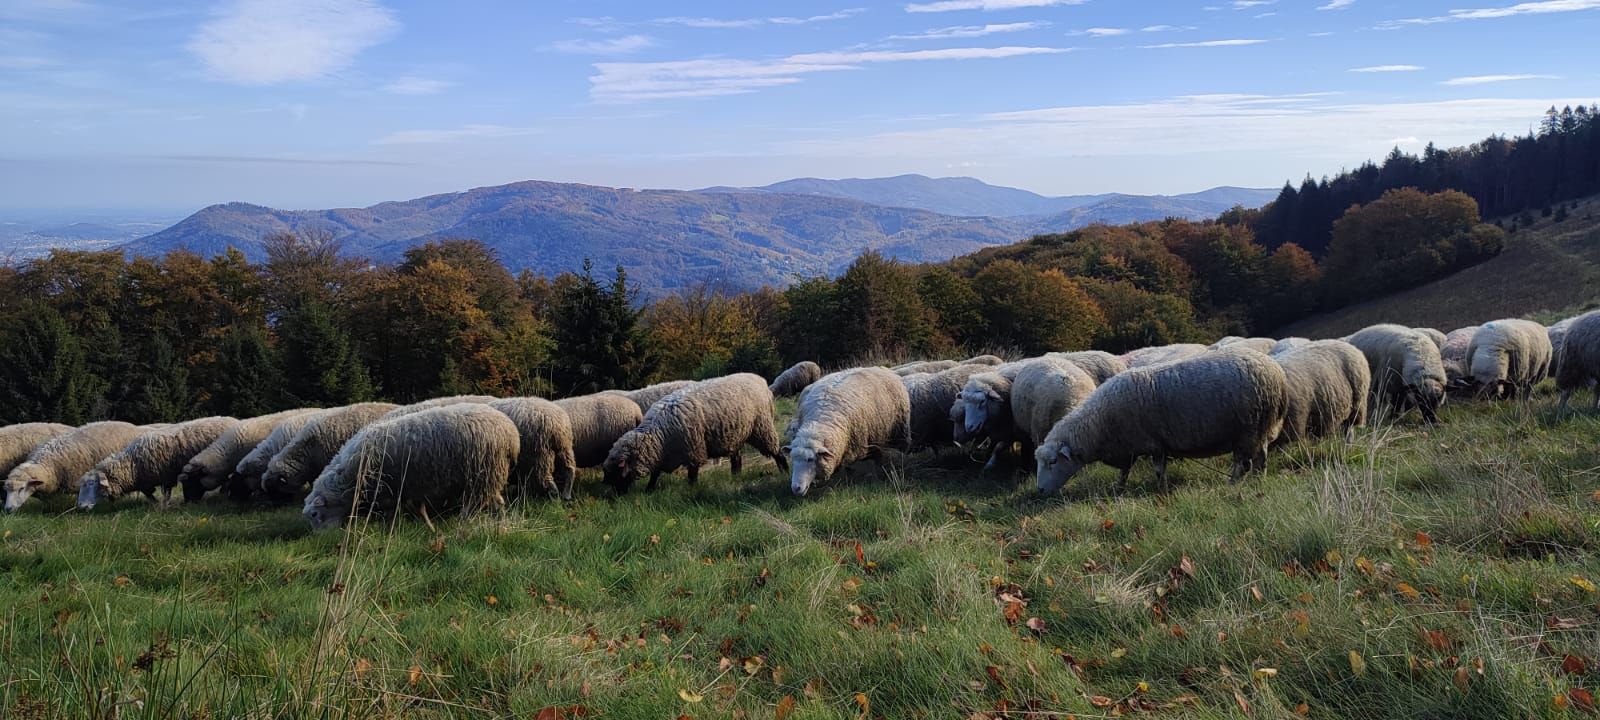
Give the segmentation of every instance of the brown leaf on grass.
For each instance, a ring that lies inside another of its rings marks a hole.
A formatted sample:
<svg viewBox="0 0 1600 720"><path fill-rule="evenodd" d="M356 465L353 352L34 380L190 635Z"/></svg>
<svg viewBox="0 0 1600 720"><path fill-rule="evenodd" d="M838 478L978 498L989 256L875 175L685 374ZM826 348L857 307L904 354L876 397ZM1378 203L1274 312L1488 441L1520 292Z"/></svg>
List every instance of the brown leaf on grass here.
<svg viewBox="0 0 1600 720"><path fill-rule="evenodd" d="M1594 698L1592 694L1589 690L1581 688L1574 688L1567 691L1566 697L1570 702L1572 706L1584 712L1592 714L1596 712L1596 707Z"/></svg>
<svg viewBox="0 0 1600 720"><path fill-rule="evenodd" d="M407 676L407 682L409 686L415 687L421 679L422 673L422 668L418 665L413 665L408 669Z"/></svg>
<svg viewBox="0 0 1600 720"><path fill-rule="evenodd" d="M572 705L570 706L553 706L540 709L535 715L535 720L568 720L572 718L588 717L588 709L581 705Z"/></svg>
<svg viewBox="0 0 1600 720"><path fill-rule="evenodd" d="M1170 633L1177 638L1187 638L1187 633L1182 626L1174 624L1170 628Z"/></svg>
<svg viewBox="0 0 1600 720"><path fill-rule="evenodd" d="M446 544L443 536L436 536L429 545L429 549L434 555L441 554L446 548Z"/></svg>
<svg viewBox="0 0 1600 720"><path fill-rule="evenodd" d="M355 664L353 669L353 673L358 680L363 678L366 673L370 672L372 665L370 661L364 658L359 658Z"/></svg>
<svg viewBox="0 0 1600 720"><path fill-rule="evenodd" d="M1450 649L1453 644L1447 634L1440 630L1424 630L1422 633L1424 640L1428 647L1436 651L1446 651Z"/></svg>
<svg viewBox="0 0 1600 720"><path fill-rule="evenodd" d="M1186 555L1182 556L1179 564L1177 567L1183 574L1191 578L1195 577L1196 573L1191 559Z"/></svg>
<svg viewBox="0 0 1600 720"><path fill-rule="evenodd" d="M1463 665L1457 668L1454 674L1453 679L1454 684L1457 689L1464 694L1469 693L1471 682L1468 667Z"/></svg>
<svg viewBox="0 0 1600 720"><path fill-rule="evenodd" d="M1116 524L1115 521L1109 518L1105 518L1102 523L1102 530L1109 531L1114 528Z"/></svg>
<svg viewBox="0 0 1600 720"><path fill-rule="evenodd" d="M765 657L758 655L749 657L743 659L742 663L742 667L746 674L753 676L757 674L765 665Z"/></svg>
<svg viewBox="0 0 1600 720"><path fill-rule="evenodd" d="M1014 624L1020 620L1026 611L1026 605L1019 601L1007 601L1004 606L1003 614L1005 619L1008 624Z"/></svg>
<svg viewBox="0 0 1600 720"><path fill-rule="evenodd" d="M1562 657L1561 668L1564 673L1571 675L1583 675L1587 673L1587 664L1582 658L1571 654L1567 654Z"/></svg>
<svg viewBox="0 0 1600 720"><path fill-rule="evenodd" d="M1396 592L1410 600L1419 600L1421 596L1420 592L1406 582L1398 582L1395 587Z"/></svg>
<svg viewBox="0 0 1600 720"><path fill-rule="evenodd" d="M1352 650L1348 654L1348 660L1353 674L1359 677L1363 677L1367 671L1367 665L1361 654L1356 651Z"/></svg>
<svg viewBox="0 0 1600 720"><path fill-rule="evenodd" d="M1009 685L1000 674L998 666L993 665L986 665L985 671L990 680L1003 689L1008 689Z"/></svg>
<svg viewBox="0 0 1600 720"><path fill-rule="evenodd" d="M1259 602L1264 602L1264 593L1257 587L1253 585L1249 588L1254 601Z"/></svg>
<svg viewBox="0 0 1600 720"><path fill-rule="evenodd" d="M1091 705L1098 708L1107 708L1112 706L1116 703L1113 699L1105 696L1097 695L1087 697Z"/></svg>
<svg viewBox="0 0 1600 720"><path fill-rule="evenodd" d="M1433 543L1430 535L1426 532L1422 531L1417 531L1415 534L1415 541L1418 547L1422 549L1430 549Z"/></svg>
<svg viewBox="0 0 1600 720"><path fill-rule="evenodd" d="M680 689L677 694L683 701L691 703L698 703L704 700L704 696L687 689Z"/></svg>
<svg viewBox="0 0 1600 720"><path fill-rule="evenodd" d="M776 705L774 716L774 720L785 720L793 712L796 702L792 696L786 695Z"/></svg>
<svg viewBox="0 0 1600 720"><path fill-rule="evenodd" d="M1250 704L1242 694L1236 691L1233 694L1236 703L1242 713L1247 716L1253 716L1253 710Z"/></svg>
<svg viewBox="0 0 1600 720"><path fill-rule="evenodd" d="M863 693L855 693L854 700L861 712L860 717L865 718L870 715L870 701L867 695Z"/></svg>
<svg viewBox="0 0 1600 720"><path fill-rule="evenodd" d="M854 551L858 564L865 566L866 562L863 546L858 540L854 545Z"/></svg>
<svg viewBox="0 0 1600 720"><path fill-rule="evenodd" d="M128 576L124 575L119 575L113 580L113 584L118 587L124 587L130 585L132 582Z"/></svg>
<svg viewBox="0 0 1600 720"><path fill-rule="evenodd" d="M1030 617L1026 622L1026 627L1036 633L1042 633L1045 631L1046 625L1044 621L1037 617Z"/></svg>
<svg viewBox="0 0 1600 720"><path fill-rule="evenodd" d="M649 536L649 542L652 544L659 544L661 540L660 534L653 534Z"/></svg>

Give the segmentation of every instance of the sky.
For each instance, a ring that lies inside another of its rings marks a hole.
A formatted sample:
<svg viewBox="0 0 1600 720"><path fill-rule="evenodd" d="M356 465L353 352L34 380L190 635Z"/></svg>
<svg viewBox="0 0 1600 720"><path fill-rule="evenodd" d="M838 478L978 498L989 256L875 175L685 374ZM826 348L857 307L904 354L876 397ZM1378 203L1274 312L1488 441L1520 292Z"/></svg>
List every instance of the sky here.
<svg viewBox="0 0 1600 720"><path fill-rule="evenodd" d="M763 184L794 177L967 176L1050 195L1110 192L1177 194L1218 185L1265 187L1338 172L1390 150L1466 144L1494 133L1526 133L1547 106L1600 100L1600 0L898 0L678 0L5 0L0 0L0 209L148 208L187 211L232 200L299 209L354 206L530 179L658 189Z"/></svg>

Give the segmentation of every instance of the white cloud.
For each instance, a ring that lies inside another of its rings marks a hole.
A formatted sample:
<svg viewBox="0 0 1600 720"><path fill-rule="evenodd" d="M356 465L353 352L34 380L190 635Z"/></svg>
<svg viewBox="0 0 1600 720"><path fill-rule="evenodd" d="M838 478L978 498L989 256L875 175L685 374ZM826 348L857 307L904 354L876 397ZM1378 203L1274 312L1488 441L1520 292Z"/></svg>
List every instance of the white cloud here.
<svg viewBox="0 0 1600 720"><path fill-rule="evenodd" d="M410 76L406 76L398 79L384 86L381 90L391 94L420 96L437 94L454 85L450 82L432 79Z"/></svg>
<svg viewBox="0 0 1600 720"><path fill-rule="evenodd" d="M186 46L215 76L226 81L248 85L267 85L322 78L348 68L360 52L391 37L400 27L390 11L374 0L232 0L219 7L214 18L201 26Z"/></svg>
<svg viewBox="0 0 1600 720"><path fill-rule="evenodd" d="M905 6L905 11L913 13L926 13L973 10L990 11L1082 4L1088 0L938 0L934 2L912 3Z"/></svg>
<svg viewBox="0 0 1600 720"><path fill-rule="evenodd" d="M735 29L756 27L768 25L799 25L840 20L865 12L865 8L850 8L831 13L800 17L781 16L775 17L725 19L721 18L679 16L659 18L649 21L653 24L664 25L676 25L695 28L712 29Z"/></svg>
<svg viewBox="0 0 1600 720"><path fill-rule="evenodd" d="M1392 138L1389 143L1396 146L1401 145L1417 145L1422 144L1422 141L1418 138L1414 136Z"/></svg>
<svg viewBox="0 0 1600 720"><path fill-rule="evenodd" d="M1275 4L1278 0L1233 0L1232 7L1237 10L1241 10Z"/></svg>
<svg viewBox="0 0 1600 720"><path fill-rule="evenodd" d="M14 55L10 56L0 56L0 70L7 70L11 71L40 69L57 65L54 60L40 56L22 55Z"/></svg>
<svg viewBox="0 0 1600 720"><path fill-rule="evenodd" d="M960 26L932 29L921 33L890 36L890 39L908 40L970 38L1000 33L1018 32L1038 29L1050 26L1048 22L1017 22L1019 23L991 24L976 26Z"/></svg>
<svg viewBox="0 0 1600 720"><path fill-rule="evenodd" d="M579 54L610 55L627 54L651 47L656 43L653 39L644 35L628 35L619 37L591 40L571 40L556 42L550 47L560 52Z"/></svg>
<svg viewBox="0 0 1600 720"><path fill-rule="evenodd" d="M1221 47L1229 47L1255 45L1269 42L1262 39L1226 39L1222 40L1216 40L1180 43L1169 43L1140 46L1144 49L1198 48Z"/></svg>
<svg viewBox="0 0 1600 720"><path fill-rule="evenodd" d="M1007 46L909 51L858 51L797 54L774 60L711 59L634 63L596 63L597 74L591 76L591 97L597 101L614 103L673 98L709 97L749 93L760 89L796 83L805 75L814 73L853 70L869 64L924 61L990 59L1070 52L1069 48Z"/></svg>
<svg viewBox="0 0 1600 720"><path fill-rule="evenodd" d="M1393 64L1395 65L1382 65L1353 68L1349 69L1348 72L1359 73L1385 73L1408 72L1420 71L1425 69L1424 67L1415 65Z"/></svg>
<svg viewBox="0 0 1600 720"><path fill-rule="evenodd" d="M1469 86L1498 83L1533 80L1553 80L1560 79L1559 76L1532 74L1493 74L1491 75L1469 76L1452 78L1441 82L1440 85L1453 86Z"/></svg>
<svg viewBox="0 0 1600 720"><path fill-rule="evenodd" d="M1391 29L1408 25L1422 25L1464 20L1501 18L1528 15L1563 13L1600 9L1600 0L1544 0L1535 2L1522 2L1514 5L1490 8L1466 9L1452 9L1446 15L1403 19L1383 22L1377 27Z"/></svg>
<svg viewBox="0 0 1600 720"><path fill-rule="evenodd" d="M1069 33L1070 36L1114 37L1127 34L1131 31L1125 28L1092 27L1079 31Z"/></svg>
<svg viewBox="0 0 1600 720"><path fill-rule="evenodd" d="M1195 29L1193 28L1185 28L1169 25L1154 25L1146 26L1140 29L1141 32L1160 32L1189 29Z"/></svg>
<svg viewBox="0 0 1600 720"><path fill-rule="evenodd" d="M396 131L373 141L373 145L400 145L449 143L475 139L516 137L534 134L540 131L535 128L475 124L453 129Z"/></svg>
<svg viewBox="0 0 1600 720"><path fill-rule="evenodd" d="M1330 0L1327 4L1317 7L1317 10L1322 11L1342 10L1349 7L1354 4L1357 0Z"/></svg>

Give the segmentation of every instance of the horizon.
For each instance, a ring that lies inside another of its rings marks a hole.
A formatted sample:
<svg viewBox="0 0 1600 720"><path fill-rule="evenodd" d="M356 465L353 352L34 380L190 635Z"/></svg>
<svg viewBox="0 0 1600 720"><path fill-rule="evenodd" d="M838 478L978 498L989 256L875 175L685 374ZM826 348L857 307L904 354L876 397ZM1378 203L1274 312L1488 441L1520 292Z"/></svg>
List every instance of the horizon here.
<svg viewBox="0 0 1600 720"><path fill-rule="evenodd" d="M760 186L793 178L969 177L1046 196L1103 194L1176 195L1217 187L1274 188L1379 160L1394 146L1416 154L1429 141L1446 148L1530 130L1547 107L1593 102L1594 31L1600 28L1600 0L1484 1L1479 9L1459 10L1455 1L1398 3L1363 0L1258 0L1132 7L1094 0L946 0L939 2L772 3L758 11L727 0L696 0L671 6L618 2L540 7L497 1L450 8L389 0L189 0L154 11L125 0L0 0L0 188L6 213L103 212L112 207L173 214L234 201L287 209L354 207L530 180L663 190Z"/></svg>

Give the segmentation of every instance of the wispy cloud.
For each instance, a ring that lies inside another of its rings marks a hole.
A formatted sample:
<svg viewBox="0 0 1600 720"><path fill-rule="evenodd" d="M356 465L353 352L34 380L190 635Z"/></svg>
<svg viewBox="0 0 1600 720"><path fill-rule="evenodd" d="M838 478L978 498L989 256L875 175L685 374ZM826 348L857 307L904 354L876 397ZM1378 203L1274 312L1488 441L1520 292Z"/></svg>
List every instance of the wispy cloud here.
<svg viewBox="0 0 1600 720"><path fill-rule="evenodd" d="M905 11L913 13L929 13L972 10L991 11L1083 4L1088 0L938 0L934 2L912 3L905 6Z"/></svg>
<svg viewBox="0 0 1600 720"><path fill-rule="evenodd" d="M1537 15L1573 12L1600 9L1600 0L1542 0L1535 2L1526 2L1500 7L1469 9L1452 9L1445 15L1402 19L1382 22L1377 27L1389 29L1411 25L1422 25L1465 20L1502 18L1526 15Z"/></svg>
<svg viewBox="0 0 1600 720"><path fill-rule="evenodd" d="M788 16L727 19L723 18L678 16L658 18L648 22L659 25L676 25L695 28L716 29L734 29L758 27L768 25L799 25L840 20L865 12L865 8L850 8L830 13L810 16Z"/></svg>
<svg viewBox="0 0 1600 720"><path fill-rule="evenodd" d="M1231 6L1237 10L1242 10L1275 4L1278 0L1232 0Z"/></svg>
<svg viewBox="0 0 1600 720"><path fill-rule="evenodd" d="M449 143L475 139L516 137L530 135L540 132L538 128L475 124L453 129L433 129L396 131L373 141L373 145L404 145Z"/></svg>
<svg viewBox="0 0 1600 720"><path fill-rule="evenodd" d="M1331 0L1324 5L1317 7L1318 11L1329 11L1346 9L1355 3L1357 0Z"/></svg>
<svg viewBox="0 0 1600 720"><path fill-rule="evenodd" d="M452 82L412 76L405 76L398 79L382 87L383 91L390 94L420 96L437 94L453 86Z"/></svg>
<svg viewBox="0 0 1600 720"><path fill-rule="evenodd" d="M1019 32L1044 28L1049 26L1049 22L1017 22L1019 23L993 24L974 26L960 26L932 29L919 33L890 36L890 39L909 40L971 38L1001 33Z"/></svg>
<svg viewBox="0 0 1600 720"><path fill-rule="evenodd" d="M1269 41L1262 39L1224 39L1218 40L1203 41L1180 43L1168 43L1140 46L1144 49L1200 48L1245 46L1261 44Z"/></svg>
<svg viewBox="0 0 1600 720"><path fill-rule="evenodd" d="M551 45L552 49L561 52L576 54L615 55L636 52L653 46L656 42L649 36L635 34L612 38L585 40L569 40L557 42Z"/></svg>
<svg viewBox="0 0 1600 720"><path fill-rule="evenodd" d="M232 0L217 8L214 18L201 26L186 46L219 79L244 85L268 85L322 78L348 68L360 52L391 37L400 26L390 11L374 0Z"/></svg>
<svg viewBox="0 0 1600 720"><path fill-rule="evenodd" d="M1386 73L1411 72L1424 70L1426 68L1416 65L1394 64L1392 65L1382 65L1353 68L1349 69L1348 72L1359 73Z"/></svg>
<svg viewBox="0 0 1600 720"><path fill-rule="evenodd" d="M55 66L56 62L52 59L40 56L26 55L12 55L10 56L0 56L0 70L16 71L21 70L34 70Z"/></svg>
<svg viewBox="0 0 1600 720"><path fill-rule="evenodd" d="M1538 80L1558 80L1560 76L1537 74L1493 74L1489 75L1469 76L1452 78L1441 82L1440 85L1453 86L1469 86L1519 81Z"/></svg>
<svg viewBox="0 0 1600 720"><path fill-rule="evenodd" d="M1069 48L1007 46L908 51L858 51L797 54L773 60L708 59L641 63L597 63L597 73L591 77L591 97L599 102L615 103L674 98L708 97L750 93L761 89L797 83L803 76L814 73L853 70L872 64L906 62L993 59L1070 52Z"/></svg>
<svg viewBox="0 0 1600 720"><path fill-rule="evenodd" d="M347 166L351 165L372 166L411 166L415 163L397 161L339 158L310 158L263 156L217 155L169 155L156 158L167 161L228 164L271 164Z"/></svg>
<svg viewBox="0 0 1600 720"><path fill-rule="evenodd" d="M1131 30L1124 28L1098 27L1093 27L1068 33L1069 36L1113 37L1128 34Z"/></svg>

